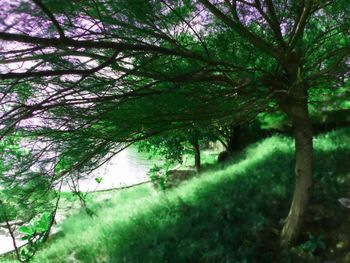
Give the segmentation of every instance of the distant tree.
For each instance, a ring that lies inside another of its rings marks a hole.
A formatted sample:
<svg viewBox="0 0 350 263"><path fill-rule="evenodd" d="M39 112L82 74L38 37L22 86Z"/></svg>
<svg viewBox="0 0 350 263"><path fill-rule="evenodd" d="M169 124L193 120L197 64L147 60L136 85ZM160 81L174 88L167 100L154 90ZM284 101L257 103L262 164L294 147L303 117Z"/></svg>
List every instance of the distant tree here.
<svg viewBox="0 0 350 263"><path fill-rule="evenodd" d="M31 1L2 1L0 22L1 56L1 129L3 137L19 129L28 139L45 141L45 152L55 151L60 156L70 156L71 161L65 173L78 170L87 171L120 150L120 144L143 139L161 132L155 122L162 121L164 130L180 128L193 121L213 120L224 123L256 114L272 107L283 111L291 122L294 132L296 152L295 177L296 185L291 207L282 231L282 243L287 246L297 240L308 205L312 183L312 127L308 106L311 94L316 90L334 90L348 84L350 40L349 36L350 6L347 0L289 0L191 0L140 0L134 1L114 0L68 1L35 0ZM186 100L180 99L176 108L176 94L185 94ZM54 172L46 172L56 180L62 176ZM36 153L39 162L43 162L43 154ZM171 102L165 94L174 96ZM140 107L138 112L130 106Z"/></svg>
<svg viewBox="0 0 350 263"><path fill-rule="evenodd" d="M140 151L148 152L152 156L158 155L162 157L169 163L173 164L178 163L182 164L186 155L192 155L194 158L194 167L198 173L201 169L201 149L200 145L215 140L216 136L213 134L213 130L211 130L207 127L190 127L184 129L165 132L159 135L153 136L148 139L137 142L136 145Z"/></svg>

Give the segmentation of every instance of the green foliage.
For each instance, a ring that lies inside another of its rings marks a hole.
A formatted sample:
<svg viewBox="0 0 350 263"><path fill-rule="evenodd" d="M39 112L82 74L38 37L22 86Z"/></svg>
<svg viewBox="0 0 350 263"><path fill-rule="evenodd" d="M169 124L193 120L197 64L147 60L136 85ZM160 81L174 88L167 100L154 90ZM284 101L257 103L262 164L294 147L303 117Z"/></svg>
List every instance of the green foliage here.
<svg viewBox="0 0 350 263"><path fill-rule="evenodd" d="M265 10L266 6L259 7L243 1L241 7L235 10L228 0L217 6L224 14L219 15L196 1L168 1L169 5L162 1L147 0L127 1L123 0L89 1L69 1L45 0L49 12L39 12L28 3L24 3L10 11L20 13L18 17L30 17L29 30L22 30L23 34L29 34L35 26L42 28L40 37L49 37L48 42L55 41L52 37L55 21L49 14L59 15L59 22L68 38L84 37L72 45L68 39L48 48L43 44L48 53L38 57L39 52L33 51L33 59L38 60L37 75L44 69L62 69L66 72L73 68L83 70L89 63L71 62L68 55L62 55L63 51L92 58L96 62L107 61L100 57L110 57L112 49L95 46L101 41L122 44L118 57L111 69L115 71L117 78L89 70L76 85L60 76L48 76L45 80L32 77L21 79L13 85L11 81L4 80L4 101L11 101L4 106L4 119L0 129L11 130L14 126L26 129L33 144L43 139L53 145L53 149L42 150L42 156L53 151L58 152L58 162L53 172L58 174L67 167L80 173L97 166L105 155L118 143L147 138L164 130L187 126L194 120L223 122L228 119L245 120L259 112L266 110L266 105L274 101L282 106L286 100L299 104L294 84L306 83L311 100L324 97L336 98L330 107L332 111L339 105L347 109L349 101L337 98L338 86L343 86L348 72L349 14L349 5L347 0L334 1L330 4L319 1L276 1L266 9L268 18L256 14ZM26 186L20 175L27 168L25 159L14 145L7 148L14 152L5 162L0 164L1 175L12 167L18 171L11 178L17 184L7 191L22 191L31 197L34 186ZM40 178L38 189L48 191L57 177L52 176L52 182L45 181L41 173L26 172L26 180L37 182L36 177ZM24 203L27 210L32 206L24 194L20 197L21 202L15 201L18 195L4 192L8 207ZM28 128L21 125L13 125L13 120L20 119L26 120L33 116L46 121ZM180 160L183 148L171 146L167 151L170 158ZM215 262L225 248L203 255L203 260ZM27 54L19 51L15 58L19 62L31 59ZM16 35L15 39L35 45L39 38L33 38L33 43ZM49 158L38 162L43 170L50 162ZM250 247L228 242L239 251ZM285 192L282 186L275 186L277 195ZM300 23L296 25L294 20L303 9ZM54 92L44 88L45 82L52 84ZM269 118L269 122L274 125L284 120ZM198 35L184 20L199 28ZM311 113L320 112L317 106L311 105ZM187 254L199 249L191 244ZM327 181L323 176L323 171L316 171L316 175ZM82 34L89 21L94 24ZM30 96L35 98L32 103L25 103ZM205 207L197 199L195 207ZM209 197L208 193L199 191L199 195ZM84 48L80 47L79 41L86 44ZM235 23L241 18L242 25ZM298 69L296 77L294 64ZM33 84L24 86L21 82ZM269 26L277 21L278 25ZM247 171L255 175L254 170ZM258 182L249 182L256 186ZM236 171L235 178L240 178Z"/></svg>
<svg viewBox="0 0 350 263"><path fill-rule="evenodd" d="M184 154L187 154L191 152L188 145L187 139L179 132L170 133L160 136L156 136L149 139L138 142L135 144L139 151L143 152L147 152L150 156L150 158L155 157L159 157L163 158L169 162L177 162L182 163Z"/></svg>
<svg viewBox="0 0 350 263"><path fill-rule="evenodd" d="M23 103L24 103L33 95L34 91L34 89L30 84L26 83L22 83L21 85L17 85L14 87L14 91L18 97L19 101L20 101Z"/></svg>
<svg viewBox="0 0 350 263"><path fill-rule="evenodd" d="M149 153L149 158L156 157L165 160L162 168L158 167L159 168L154 167L153 171L150 171L150 177L152 181L158 177L159 177L158 183L163 182L161 188L166 187L165 181L168 177L168 172L170 165L177 163L182 164L186 156L190 156L195 154L195 147L201 148L200 145L216 139L215 128L208 126L205 127L192 125L188 128L169 131L136 143L135 144L139 151ZM162 170L163 175L161 176L156 175Z"/></svg>
<svg viewBox="0 0 350 263"><path fill-rule="evenodd" d="M25 167L30 162L32 157L30 152L24 148L20 147L20 135L12 136L0 141L0 199L1 203L0 216L0 223L6 220L17 220L25 222L29 221L37 215L52 208L52 200L55 196L55 192L51 188L51 181L49 177L42 173L28 170L22 170L20 174L14 176L19 180L14 180L12 177L13 167L17 166L19 162Z"/></svg>
<svg viewBox="0 0 350 263"><path fill-rule="evenodd" d="M25 246L20 249L20 255L22 260L26 262L32 262L34 256L37 251L43 243L44 240L51 223L52 217L50 213L42 213L39 217L35 218L27 225L22 226L18 229L21 234L23 234L22 240L26 240L28 242Z"/></svg>
<svg viewBox="0 0 350 263"><path fill-rule="evenodd" d="M162 190L164 190L169 187L168 186L169 174L170 176L169 169L171 164L169 162L165 162L162 166L154 164L150 169L148 173L149 178L150 178L152 183L154 184L156 188L158 188Z"/></svg>
<svg viewBox="0 0 350 263"><path fill-rule="evenodd" d="M258 121L260 122L261 128L261 129L265 129L282 130L288 125L288 119L285 113L284 113L280 111L276 111L278 112L270 113L262 113L258 115Z"/></svg>
<svg viewBox="0 0 350 263"><path fill-rule="evenodd" d="M294 262L309 263L315 263L324 262L325 257L319 256L319 255L328 253L326 250L326 241L324 233L318 235L309 233L306 240L298 245L294 246L289 250L284 250L281 254L281 262L294 263Z"/></svg>
<svg viewBox="0 0 350 263"><path fill-rule="evenodd" d="M274 136L251 146L226 165L219 165L174 189L163 192L153 192L148 186L141 186L112 194L106 198L99 201L91 201L97 216L95 221L82 212L66 220L62 226L64 235L60 235L39 253L38 262L65 262L69 259L78 262L95 262L97 257L102 262L267 262L305 262L291 254L280 250L279 239L280 219L286 215L293 188L291 173L293 160L293 142L290 138ZM348 191L350 168L348 160L350 151L348 142L350 130L345 129L319 136L315 140L315 186L312 204L323 203L328 209L339 196L345 195ZM305 256L316 251L323 251L323 244L327 244L327 239L323 239L321 234L312 234L301 246ZM312 260L307 262L318 262L316 254Z"/></svg>
<svg viewBox="0 0 350 263"><path fill-rule="evenodd" d="M326 245L325 244L325 237L322 235L318 235L320 236L309 234L308 240L305 242L294 248L299 252L301 253L305 252L304 253L314 254L315 253L317 249L325 249Z"/></svg>
<svg viewBox="0 0 350 263"><path fill-rule="evenodd" d="M42 213L46 211L50 211L53 206L52 200L56 197L56 192L50 189L50 183L48 179L44 177L39 174L34 173L27 183L23 184L19 184L11 187L6 187L0 191L0 199L2 202L2 210L0 210L0 222L3 222L6 218L11 221L15 219L25 222L29 221L37 215Z"/></svg>
<svg viewBox="0 0 350 263"><path fill-rule="evenodd" d="M19 228L19 232L25 235L22 239L23 240L31 240L37 238L36 234L37 235L39 235L45 233L48 229L51 219L51 215L48 213L42 213L40 217L32 220L28 225L22 226Z"/></svg>
<svg viewBox="0 0 350 263"><path fill-rule="evenodd" d="M102 181L102 177L96 177L95 180L99 185Z"/></svg>
<svg viewBox="0 0 350 263"><path fill-rule="evenodd" d="M24 149L20 148L19 144L20 140L20 135L16 134L16 135L6 137L1 140L0 141L0 185L5 178L5 174L12 169L16 162L25 161L26 157L28 156L28 152Z"/></svg>

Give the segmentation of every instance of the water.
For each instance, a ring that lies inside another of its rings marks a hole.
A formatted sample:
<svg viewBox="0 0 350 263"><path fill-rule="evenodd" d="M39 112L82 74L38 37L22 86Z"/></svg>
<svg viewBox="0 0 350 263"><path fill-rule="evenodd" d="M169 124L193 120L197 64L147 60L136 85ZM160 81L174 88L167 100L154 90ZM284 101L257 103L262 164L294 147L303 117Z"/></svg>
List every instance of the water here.
<svg viewBox="0 0 350 263"><path fill-rule="evenodd" d="M0 226L0 255L14 250L13 242L11 237L7 230L5 228L1 228ZM25 241L20 240L20 238L17 233L16 235L16 239L17 237L16 244L19 247L24 244L25 244Z"/></svg>
<svg viewBox="0 0 350 263"><path fill-rule="evenodd" d="M121 152L115 156L107 163L102 166L93 172L87 177L79 180L79 190L85 192L110 189L123 187L132 185L147 181L149 180L147 173L151 166L156 163L159 163L159 161L149 160L145 154L138 153L136 149L132 148L128 148ZM68 184L63 185L63 191L69 191L71 190ZM96 183L96 178L100 178L103 180L99 183Z"/></svg>
<svg viewBox="0 0 350 263"><path fill-rule="evenodd" d="M160 161L149 160L145 154L138 153L136 149L132 148L128 148L116 155L107 163L102 166L92 173L86 178L79 180L79 187L80 191L90 191L103 190L123 187L145 182L149 180L147 173L151 166ZM11 237L5 228L0 228L0 255L10 251L14 250ZM70 191L70 185L66 184L62 186L62 191ZM97 183L95 179L98 177L102 178L102 182ZM23 241L17 240L18 247L19 246L25 243Z"/></svg>

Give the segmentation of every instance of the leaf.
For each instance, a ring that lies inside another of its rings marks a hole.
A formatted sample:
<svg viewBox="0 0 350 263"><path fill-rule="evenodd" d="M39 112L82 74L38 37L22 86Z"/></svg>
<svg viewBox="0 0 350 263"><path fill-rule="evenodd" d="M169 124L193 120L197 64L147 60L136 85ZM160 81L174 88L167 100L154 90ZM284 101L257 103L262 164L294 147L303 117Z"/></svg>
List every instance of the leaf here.
<svg viewBox="0 0 350 263"><path fill-rule="evenodd" d="M96 177L95 180L98 184L100 184L102 180L102 178L100 177Z"/></svg>
<svg viewBox="0 0 350 263"><path fill-rule="evenodd" d="M26 240L28 240L33 237L31 235L27 235L25 236L24 236L20 239L24 241Z"/></svg>
<svg viewBox="0 0 350 263"><path fill-rule="evenodd" d="M347 45L347 42L345 38L342 38L342 40L341 38L339 42L340 46L342 46L343 47Z"/></svg>
<svg viewBox="0 0 350 263"><path fill-rule="evenodd" d="M41 233L47 231L51 221L51 215L48 213L43 213L37 222L35 222L35 230L39 233Z"/></svg>
<svg viewBox="0 0 350 263"><path fill-rule="evenodd" d="M23 226L19 227L19 232L26 235L30 235L30 236L34 234L34 229L31 228L27 226Z"/></svg>
<svg viewBox="0 0 350 263"><path fill-rule="evenodd" d="M25 247L21 249L20 253L22 257L26 257L28 253L29 252L27 248L25 248Z"/></svg>

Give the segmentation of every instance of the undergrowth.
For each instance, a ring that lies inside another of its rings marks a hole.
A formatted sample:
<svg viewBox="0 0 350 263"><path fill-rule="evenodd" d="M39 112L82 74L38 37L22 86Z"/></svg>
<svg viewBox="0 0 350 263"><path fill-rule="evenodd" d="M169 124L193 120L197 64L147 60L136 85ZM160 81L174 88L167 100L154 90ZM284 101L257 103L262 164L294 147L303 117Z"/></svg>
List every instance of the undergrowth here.
<svg viewBox="0 0 350 263"><path fill-rule="evenodd" d="M148 184L104 195L92 196L89 205L97 215L91 218L83 211L67 219L62 225L62 231L53 238L36 257L37 262L180 262L321 262L327 258L331 259L340 255L335 247L338 241L327 233L336 217L337 223L344 218L344 223L349 216L349 212L338 204L337 199L349 195L350 159L350 129L343 129L315 137L314 187L308 219L305 223L304 231L299 244L288 252L279 248L279 234L289 207L294 186L293 173L294 156L293 151L293 141L288 137L274 136L252 145L230 161L224 164L218 164L177 187L167 191L155 191Z"/></svg>

